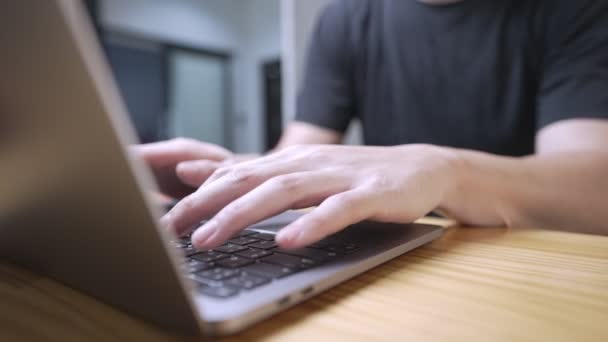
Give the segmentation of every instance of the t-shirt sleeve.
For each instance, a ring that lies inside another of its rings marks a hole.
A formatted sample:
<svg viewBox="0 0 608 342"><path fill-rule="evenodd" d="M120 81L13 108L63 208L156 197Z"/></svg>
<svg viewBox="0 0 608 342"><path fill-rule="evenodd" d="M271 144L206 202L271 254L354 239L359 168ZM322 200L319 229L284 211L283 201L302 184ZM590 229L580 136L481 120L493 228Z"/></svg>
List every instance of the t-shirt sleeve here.
<svg viewBox="0 0 608 342"><path fill-rule="evenodd" d="M608 1L568 0L557 3L553 8L561 8L548 19L549 25L547 32L537 108L537 125L538 129L557 121L576 118L608 118Z"/></svg>
<svg viewBox="0 0 608 342"><path fill-rule="evenodd" d="M342 132L346 130L353 116L354 111L353 104L353 72L352 49L349 48L348 9L344 1L335 1L328 5L322 12L317 21L316 26L310 40L306 62L296 106L296 120L305 122Z"/></svg>

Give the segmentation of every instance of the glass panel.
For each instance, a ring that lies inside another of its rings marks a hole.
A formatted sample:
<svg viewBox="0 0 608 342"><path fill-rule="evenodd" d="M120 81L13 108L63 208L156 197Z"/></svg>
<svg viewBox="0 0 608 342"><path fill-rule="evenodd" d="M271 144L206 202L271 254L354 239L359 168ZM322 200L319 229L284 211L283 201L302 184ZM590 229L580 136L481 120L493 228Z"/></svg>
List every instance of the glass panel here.
<svg viewBox="0 0 608 342"><path fill-rule="evenodd" d="M226 60L219 57L184 51L174 51L169 55L170 99L169 135L175 137L179 136L193 138L208 142L226 146L227 142L226 135L225 118L227 114L225 97L226 65Z"/></svg>
<svg viewBox="0 0 608 342"><path fill-rule="evenodd" d="M142 143L157 141L165 138L165 97L164 60L160 44L143 42L132 39L120 41L116 38L106 39L105 46L108 58L118 85L138 134L139 138Z"/></svg>

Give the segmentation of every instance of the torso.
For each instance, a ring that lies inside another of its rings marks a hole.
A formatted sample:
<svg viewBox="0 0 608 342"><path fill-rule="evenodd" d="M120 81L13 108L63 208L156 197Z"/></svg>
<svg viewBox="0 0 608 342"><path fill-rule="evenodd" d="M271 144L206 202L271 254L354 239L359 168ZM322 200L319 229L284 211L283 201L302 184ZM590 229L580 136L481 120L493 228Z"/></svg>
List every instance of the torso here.
<svg viewBox="0 0 608 342"><path fill-rule="evenodd" d="M470 0L443 6L433 6L410 0L362 1L353 11L351 37L355 59L356 113L363 123L365 143L372 145L391 145L407 143L428 143L481 150L504 155L525 155L533 152L536 127L535 109L542 58L538 53L540 23L536 17L537 0Z"/></svg>

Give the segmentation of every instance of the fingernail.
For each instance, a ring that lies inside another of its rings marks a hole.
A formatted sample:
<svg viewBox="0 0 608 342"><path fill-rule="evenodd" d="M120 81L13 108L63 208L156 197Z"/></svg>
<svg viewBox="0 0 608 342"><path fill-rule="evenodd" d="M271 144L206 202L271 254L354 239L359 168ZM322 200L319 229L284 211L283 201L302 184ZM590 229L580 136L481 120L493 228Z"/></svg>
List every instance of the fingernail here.
<svg viewBox="0 0 608 342"><path fill-rule="evenodd" d="M279 242L282 244L288 245L292 245L297 244L298 239L299 241L299 236L301 235L301 231L298 229L282 229L278 234L276 238L278 243Z"/></svg>
<svg viewBox="0 0 608 342"><path fill-rule="evenodd" d="M211 220L198 229L194 232L191 238L193 245L203 247L207 241L217 230L218 224L216 220Z"/></svg>

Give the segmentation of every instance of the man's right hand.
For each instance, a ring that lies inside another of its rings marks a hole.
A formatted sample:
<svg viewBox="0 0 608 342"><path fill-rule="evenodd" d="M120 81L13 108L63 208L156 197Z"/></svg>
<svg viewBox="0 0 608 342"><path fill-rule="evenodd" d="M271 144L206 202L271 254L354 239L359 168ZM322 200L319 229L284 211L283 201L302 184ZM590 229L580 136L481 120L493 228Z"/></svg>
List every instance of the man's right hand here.
<svg viewBox="0 0 608 342"><path fill-rule="evenodd" d="M170 140L133 146L132 151L135 155L143 159L151 169L163 194L176 198L181 198L193 192L219 167L228 161L236 159L234 154L220 146L186 138L178 138Z"/></svg>

